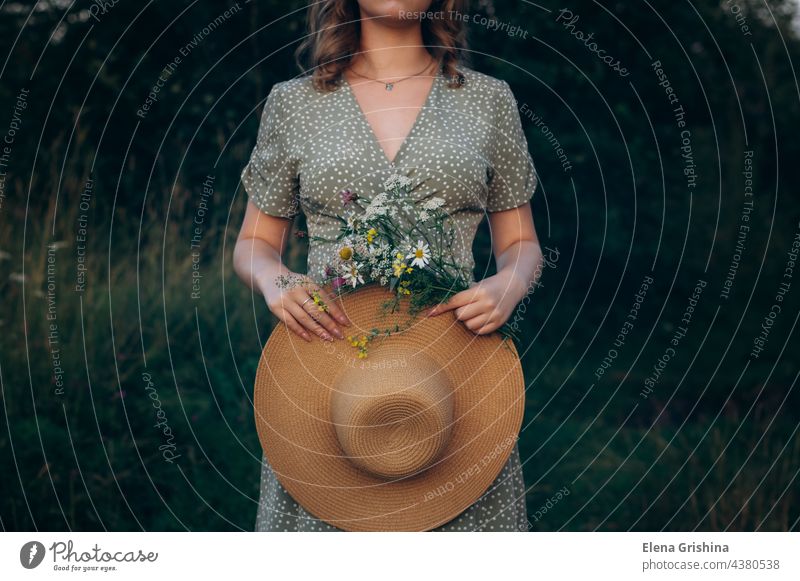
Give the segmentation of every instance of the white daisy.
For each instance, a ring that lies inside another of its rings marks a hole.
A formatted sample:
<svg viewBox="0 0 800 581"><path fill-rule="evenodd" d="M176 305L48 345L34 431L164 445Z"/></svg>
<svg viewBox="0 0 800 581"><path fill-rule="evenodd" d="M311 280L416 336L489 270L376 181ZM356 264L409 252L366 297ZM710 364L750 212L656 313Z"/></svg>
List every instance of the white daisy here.
<svg viewBox="0 0 800 581"><path fill-rule="evenodd" d="M352 239L348 238L344 238L341 242L337 253L340 259L344 261L349 261L353 257L354 249L354 243Z"/></svg>
<svg viewBox="0 0 800 581"><path fill-rule="evenodd" d="M413 259L411 263L412 266L417 266L421 268L427 265L427 264L430 259L430 252L429 245L421 240L419 240L416 246L412 248L411 252L406 255L406 258L411 258Z"/></svg>
<svg viewBox="0 0 800 581"><path fill-rule="evenodd" d="M359 284L363 284L364 280L362 274L360 273L361 263L357 262L352 262L345 267L344 278L348 283L355 287Z"/></svg>

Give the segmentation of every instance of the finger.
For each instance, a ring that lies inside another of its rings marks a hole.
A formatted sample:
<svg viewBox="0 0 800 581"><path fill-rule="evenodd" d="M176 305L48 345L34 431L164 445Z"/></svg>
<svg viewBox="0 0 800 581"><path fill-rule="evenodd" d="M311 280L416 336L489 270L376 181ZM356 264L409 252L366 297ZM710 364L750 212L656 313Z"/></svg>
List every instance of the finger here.
<svg viewBox="0 0 800 581"><path fill-rule="evenodd" d="M498 329L501 325L501 322L495 317L491 315L484 317L477 317L463 323L472 331L478 335L483 335L491 333Z"/></svg>
<svg viewBox="0 0 800 581"><path fill-rule="evenodd" d="M312 282L309 282L301 288L296 289L291 295L300 305L305 311L311 314L311 317L321 323L330 332L340 338L344 338L341 330L337 327L332 317L337 317L342 325L350 323L344 315L338 304L317 284ZM314 293L318 293L321 304L314 302Z"/></svg>
<svg viewBox="0 0 800 581"><path fill-rule="evenodd" d="M311 337L286 308L290 302L285 300L282 298L279 305L268 305L268 307L272 313L292 331L307 341L311 341Z"/></svg>
<svg viewBox="0 0 800 581"><path fill-rule="evenodd" d="M479 335L483 335L491 333L497 330L501 326L500 322L493 319L489 319L486 323L475 330L475 333Z"/></svg>
<svg viewBox="0 0 800 581"><path fill-rule="evenodd" d="M476 294L478 287L474 287L455 294L445 303L440 304L436 306L429 311L429 316L434 316L450 310L452 310L465 305L475 300Z"/></svg>
<svg viewBox="0 0 800 581"><path fill-rule="evenodd" d="M319 324L298 304L295 303L288 306L289 311L302 326L325 340L333 341L333 339L327 331Z"/></svg>
<svg viewBox="0 0 800 581"><path fill-rule="evenodd" d="M283 321L291 331L298 335L309 343L312 339L308 332L302 327L290 313L285 312Z"/></svg>
<svg viewBox="0 0 800 581"><path fill-rule="evenodd" d="M300 305L303 310L315 321L326 329L330 333L341 339L344 335L330 315L322 310L312 301L308 301L304 306Z"/></svg>
<svg viewBox="0 0 800 581"><path fill-rule="evenodd" d="M475 332L479 329L485 325L490 321L490 317L486 314L481 314L481 315L462 321L465 327L474 332Z"/></svg>
<svg viewBox="0 0 800 581"><path fill-rule="evenodd" d="M330 314L341 323L348 326L352 324L348 317L344 313L338 301L329 293L324 289L318 286L316 288L328 308Z"/></svg>
<svg viewBox="0 0 800 581"><path fill-rule="evenodd" d="M467 320L472 319L480 315L488 315L492 310L480 302L473 302L455 309L455 315L458 320L466 321Z"/></svg>

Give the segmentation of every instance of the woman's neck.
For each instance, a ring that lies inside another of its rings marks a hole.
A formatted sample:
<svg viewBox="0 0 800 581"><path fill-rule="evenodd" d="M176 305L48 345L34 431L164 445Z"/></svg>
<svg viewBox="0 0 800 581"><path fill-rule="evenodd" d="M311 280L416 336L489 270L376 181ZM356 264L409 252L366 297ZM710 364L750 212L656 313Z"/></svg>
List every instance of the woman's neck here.
<svg viewBox="0 0 800 581"><path fill-rule="evenodd" d="M422 33L419 21L403 26L387 26L381 23L379 19L362 19L361 24L361 32L360 53L353 58L351 65L362 74L387 77L414 74L427 62L431 60L431 56L423 45Z"/></svg>

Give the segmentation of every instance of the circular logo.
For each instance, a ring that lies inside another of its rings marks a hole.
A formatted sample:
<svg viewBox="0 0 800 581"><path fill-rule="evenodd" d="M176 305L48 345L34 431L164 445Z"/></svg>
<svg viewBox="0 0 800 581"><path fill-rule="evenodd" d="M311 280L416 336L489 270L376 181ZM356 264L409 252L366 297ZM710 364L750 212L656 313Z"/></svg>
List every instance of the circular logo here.
<svg viewBox="0 0 800 581"><path fill-rule="evenodd" d="M33 569L40 565L45 556L45 548L43 544L37 541L30 541L23 545L20 551L20 561L23 567L27 569Z"/></svg>

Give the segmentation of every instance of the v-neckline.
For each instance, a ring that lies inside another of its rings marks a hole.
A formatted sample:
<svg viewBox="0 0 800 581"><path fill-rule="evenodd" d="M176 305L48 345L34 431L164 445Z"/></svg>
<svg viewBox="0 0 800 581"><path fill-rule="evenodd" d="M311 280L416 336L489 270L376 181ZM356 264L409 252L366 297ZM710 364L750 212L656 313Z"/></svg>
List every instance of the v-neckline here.
<svg viewBox="0 0 800 581"><path fill-rule="evenodd" d="M350 83L343 73L341 79L346 88L348 96L354 105L360 119L366 130L369 135L369 139L379 155L390 168L394 168L400 156L404 151L410 139L415 132L426 110L430 107L439 83L442 67L438 66L433 77L433 81L424 101L416 115L410 129L401 142L400 146L392 159L387 156L372 126L369 122L363 109L354 92Z"/></svg>

